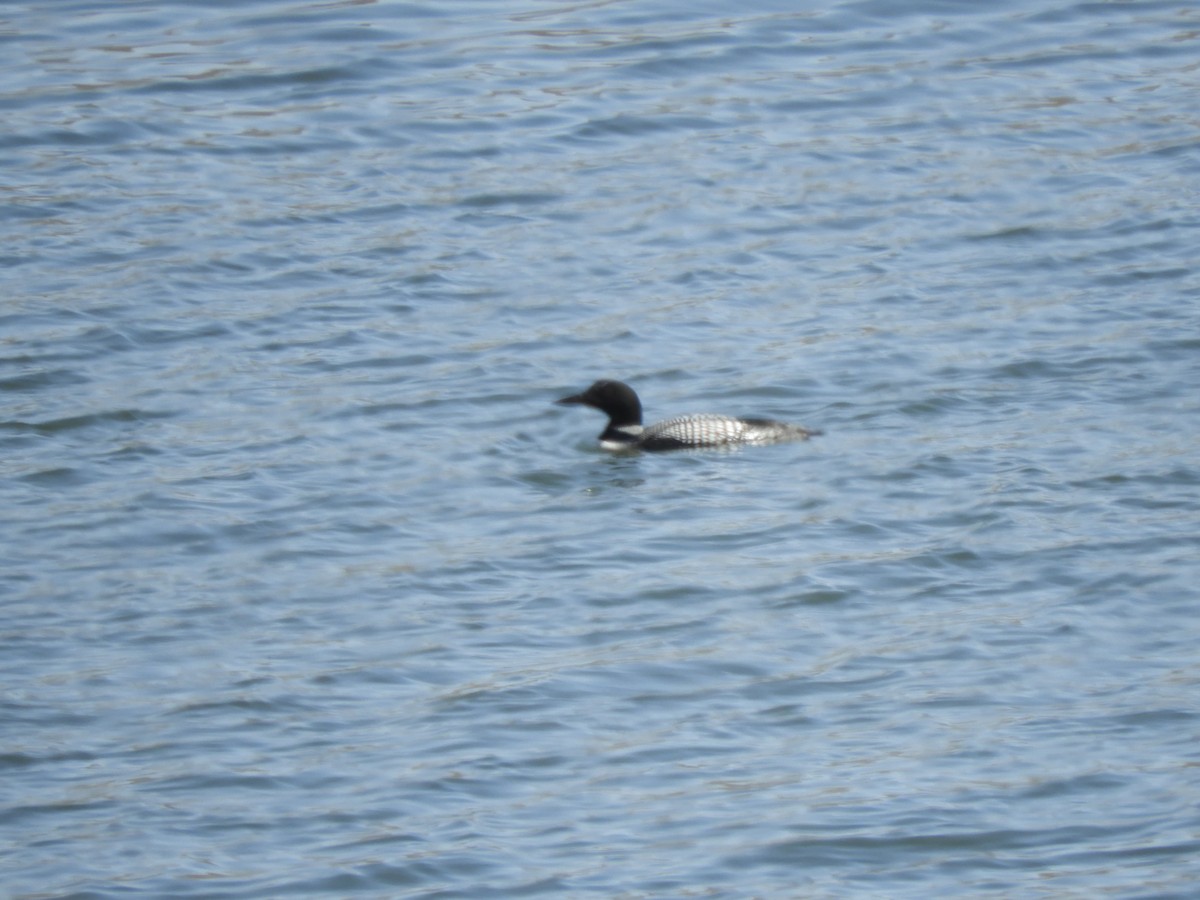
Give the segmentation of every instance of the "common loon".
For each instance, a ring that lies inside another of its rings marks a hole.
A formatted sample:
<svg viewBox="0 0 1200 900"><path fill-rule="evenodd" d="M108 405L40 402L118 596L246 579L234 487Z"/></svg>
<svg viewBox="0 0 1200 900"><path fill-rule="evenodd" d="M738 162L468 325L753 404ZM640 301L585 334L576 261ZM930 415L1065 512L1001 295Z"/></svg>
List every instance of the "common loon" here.
<svg viewBox="0 0 1200 900"><path fill-rule="evenodd" d="M669 419L643 428L641 403L634 390L622 382L611 380L599 380L582 393L560 399L556 403L562 405L581 404L601 410L610 417L607 426L599 437L601 447L607 450L644 450L653 451L752 444L769 444L807 439L820 432L772 420L757 418L740 418L711 414L689 415Z"/></svg>

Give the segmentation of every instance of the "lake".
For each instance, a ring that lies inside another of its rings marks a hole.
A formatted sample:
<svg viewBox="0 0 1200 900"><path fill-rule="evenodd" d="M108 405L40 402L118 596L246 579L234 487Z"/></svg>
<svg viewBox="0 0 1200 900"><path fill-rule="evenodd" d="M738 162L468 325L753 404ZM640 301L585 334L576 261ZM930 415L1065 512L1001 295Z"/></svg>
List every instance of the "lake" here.
<svg viewBox="0 0 1200 900"><path fill-rule="evenodd" d="M0 724L0 893L12 898L889 897L1186 898L1200 891L1200 81L1200 10L1180 3L678 2L523 0L165 3L70 1L1 9L0 262ZM772 417L823 431L809 442L719 452L607 455L596 446L603 415L552 403L601 377L636 387L651 422L689 411Z"/></svg>

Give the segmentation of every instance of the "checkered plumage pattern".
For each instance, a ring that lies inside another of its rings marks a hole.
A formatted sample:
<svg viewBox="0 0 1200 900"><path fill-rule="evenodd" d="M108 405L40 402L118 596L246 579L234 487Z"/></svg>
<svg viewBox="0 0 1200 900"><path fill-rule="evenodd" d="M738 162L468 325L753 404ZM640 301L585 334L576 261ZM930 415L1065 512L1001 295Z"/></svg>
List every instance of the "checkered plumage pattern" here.
<svg viewBox="0 0 1200 900"><path fill-rule="evenodd" d="M764 419L745 419L713 414L703 414L672 418L648 427L643 432L638 443L641 448L650 450L692 447L708 447L739 444L768 444L807 439L811 433L800 427Z"/></svg>

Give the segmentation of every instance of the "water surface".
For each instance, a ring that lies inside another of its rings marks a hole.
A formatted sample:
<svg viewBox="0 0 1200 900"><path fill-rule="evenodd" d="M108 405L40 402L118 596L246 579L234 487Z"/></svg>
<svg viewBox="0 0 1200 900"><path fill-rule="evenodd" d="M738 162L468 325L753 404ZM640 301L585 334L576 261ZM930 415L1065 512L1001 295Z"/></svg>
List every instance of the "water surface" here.
<svg viewBox="0 0 1200 900"><path fill-rule="evenodd" d="M212 897L1188 897L1200 882L1196 600L1200 563L1200 281L1198 239L1200 14L1186 5L1150 2L1069 4L560 2L111 4L9 4L3 12L0 250L0 552L3 894L16 898ZM697 410L773 416L824 430L816 441L739 452L608 457L594 447L602 417L550 403L601 376L631 381L652 418Z"/></svg>

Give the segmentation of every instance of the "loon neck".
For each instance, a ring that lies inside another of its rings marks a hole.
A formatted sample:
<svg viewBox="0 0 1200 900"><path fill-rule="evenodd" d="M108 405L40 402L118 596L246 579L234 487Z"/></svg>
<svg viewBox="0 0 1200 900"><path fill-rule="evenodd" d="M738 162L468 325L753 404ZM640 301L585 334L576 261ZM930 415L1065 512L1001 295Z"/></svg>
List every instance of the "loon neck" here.
<svg viewBox="0 0 1200 900"><path fill-rule="evenodd" d="M636 447L641 440L644 429L640 423L619 425L615 424L615 420L610 418L609 424L599 436L600 444L608 449L618 449Z"/></svg>

